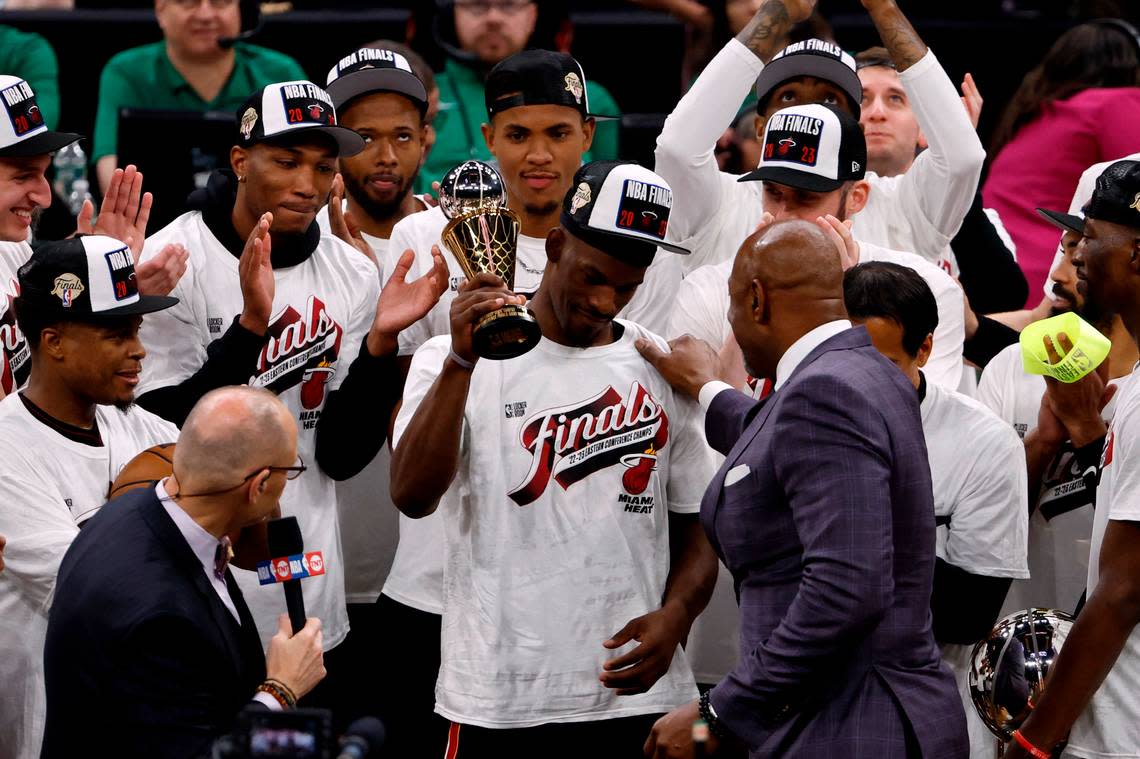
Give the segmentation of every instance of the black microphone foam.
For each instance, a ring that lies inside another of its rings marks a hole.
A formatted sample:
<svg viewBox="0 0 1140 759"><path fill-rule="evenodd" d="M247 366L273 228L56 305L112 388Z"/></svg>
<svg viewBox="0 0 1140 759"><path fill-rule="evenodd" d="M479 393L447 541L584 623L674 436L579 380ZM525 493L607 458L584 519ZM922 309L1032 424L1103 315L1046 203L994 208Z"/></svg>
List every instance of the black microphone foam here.
<svg viewBox="0 0 1140 759"><path fill-rule="evenodd" d="M303 538L296 517L289 516L267 522L267 540L271 558L276 559L295 555L304 552ZM306 618L303 595L299 579L293 579L282 583L293 633L297 634L304 627Z"/></svg>
<svg viewBox="0 0 1140 759"><path fill-rule="evenodd" d="M351 723L340 740L338 759L365 759L370 756L375 757L386 740L386 731L383 723L375 717L362 717Z"/></svg>

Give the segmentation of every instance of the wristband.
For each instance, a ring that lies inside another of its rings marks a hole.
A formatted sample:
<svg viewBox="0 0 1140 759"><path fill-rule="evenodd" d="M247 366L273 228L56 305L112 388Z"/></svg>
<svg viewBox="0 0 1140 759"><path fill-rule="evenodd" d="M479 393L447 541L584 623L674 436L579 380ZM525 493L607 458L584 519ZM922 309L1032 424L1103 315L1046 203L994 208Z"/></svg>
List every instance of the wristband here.
<svg viewBox="0 0 1140 759"><path fill-rule="evenodd" d="M1013 738L1028 754L1036 759L1050 759L1051 754L1037 747L1021 734L1019 729L1012 733Z"/></svg>
<svg viewBox="0 0 1140 759"><path fill-rule="evenodd" d="M1030 374L1047 375L1065 383L1076 382L1093 371L1105 360L1111 347L1110 340L1074 313L1070 312L1032 323L1021 332L1020 341L1024 370ZM1050 337L1059 355L1061 351L1057 335L1062 332L1066 333L1074 346L1057 364L1050 363L1043 341L1044 336Z"/></svg>
<svg viewBox="0 0 1140 759"><path fill-rule="evenodd" d="M462 368L469 371L473 370L475 366L475 363L466 360L459 356L453 349L449 349L448 358Z"/></svg>
<svg viewBox="0 0 1140 759"><path fill-rule="evenodd" d="M280 681L272 678L268 678L258 686L256 692L265 692L279 702L283 708L295 708L297 703L297 698L291 689L286 685Z"/></svg>

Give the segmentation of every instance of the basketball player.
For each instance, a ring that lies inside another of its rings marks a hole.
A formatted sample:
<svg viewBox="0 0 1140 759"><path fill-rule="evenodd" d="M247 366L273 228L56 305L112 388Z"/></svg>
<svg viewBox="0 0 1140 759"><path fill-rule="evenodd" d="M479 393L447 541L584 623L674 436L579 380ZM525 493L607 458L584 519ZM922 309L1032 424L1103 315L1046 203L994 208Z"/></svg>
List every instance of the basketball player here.
<svg viewBox="0 0 1140 759"><path fill-rule="evenodd" d="M400 385L395 359L397 332L425 314L446 284L443 261L414 284L403 279L412 256L407 253L381 295L374 265L340 239L321 233L314 217L328 199L338 157L358 153L365 144L359 134L338 125L331 96L309 81L270 84L253 95L239 111L239 128L230 156L232 171L214 172L205 190L190 199L194 208L148 240L146 256L170 240L181 239L191 251L187 272L175 289L181 304L143 325L143 340L152 347L152 366L140 389L140 404L179 423L202 394L225 384L248 384L273 390L294 414L299 430L299 451L308 468L284 494L281 513L298 517L307 544L324 552L327 572L305 586L307 613L322 619L328 676L310 696L310 703L333 706L338 718L355 708L347 698L338 703L354 668L334 651L349 631L334 482L355 475L372 460L383 443ZM276 632L278 616L285 611L281 593L258 584L255 572L234 572L265 642Z"/></svg>
<svg viewBox="0 0 1140 759"><path fill-rule="evenodd" d="M740 242L752 233L762 216L761 185L736 183L738 177L720 172L713 152L717 139L730 126L755 83L757 98L757 136L764 134L766 120L783 107L813 103L832 104L858 120L862 91L853 59L836 44L814 39L788 45L788 32L794 24L810 16L816 2L765 0L749 24L711 61L668 118L656 145L656 170L676 188L678 212L672 235L694 250L685 270L733 259ZM864 211L854 225L855 234L862 240L892 249L909 251L945 267L951 266L948 246L971 205L986 154L950 79L893 0L862 0L887 47L929 146L904 175L887 178L868 173L869 190ZM813 146L803 142L795 147L799 153Z"/></svg>
<svg viewBox="0 0 1140 759"><path fill-rule="evenodd" d="M665 343L636 324L614 318L635 292L664 236L673 198L666 182L634 163L594 162L579 169L546 244L549 263L530 307L542 330L543 340L526 355L503 361L480 360L472 350L472 328L480 316L504 304L524 302L490 274L465 284L451 306L451 335L432 338L415 354L394 433L391 494L399 509L414 519L436 512L444 529L443 631L436 711L452 722L448 757L579 755L600 751L609 756L637 756L656 716L696 697L692 676L679 645L708 596L715 576L715 559L697 521L698 502L713 471L696 404L678 397L634 348L639 337Z"/></svg>
<svg viewBox="0 0 1140 759"><path fill-rule="evenodd" d="M145 352L138 336L142 315L173 306L175 299L138 294L132 254L125 243L103 236L86 236L43 245L18 271L17 319L29 349L30 375L26 387L0 403L0 532L8 537L7 567L0 577L0 681L7 684L0 695L0 756L16 759L37 759L40 753L46 707L42 663L48 613L59 563L83 522L100 509L119 470L138 453L154 445L176 441L177 427L133 404Z"/></svg>

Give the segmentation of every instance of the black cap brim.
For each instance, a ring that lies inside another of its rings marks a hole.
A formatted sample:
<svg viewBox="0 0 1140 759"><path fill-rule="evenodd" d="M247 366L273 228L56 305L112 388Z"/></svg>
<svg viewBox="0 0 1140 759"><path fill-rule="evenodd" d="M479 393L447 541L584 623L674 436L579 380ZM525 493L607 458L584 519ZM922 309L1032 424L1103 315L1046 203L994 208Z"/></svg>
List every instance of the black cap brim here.
<svg viewBox="0 0 1140 759"><path fill-rule="evenodd" d="M332 98L335 107L339 110L352 99L369 94L390 92L406 96L423 110L427 107L428 94L422 82L412 74L402 69L384 68L361 69L340 77L327 86L326 90Z"/></svg>
<svg viewBox="0 0 1140 759"><path fill-rule="evenodd" d="M757 81L757 108L763 107L772 91L788 80L803 76L809 76L834 83L847 95L853 108L856 120L860 117L862 94L862 86L857 73L838 60L829 56L801 53L779 59L768 64L761 73Z"/></svg>
<svg viewBox="0 0 1140 759"><path fill-rule="evenodd" d="M140 295L138 300L134 303L108 310L86 314L85 318L95 319L147 314L167 309L179 303L179 298L167 296Z"/></svg>
<svg viewBox="0 0 1140 759"><path fill-rule="evenodd" d="M836 180L786 167L772 166L762 166L738 178L737 182L762 181L769 181L806 191L815 192L831 192L842 187L846 180Z"/></svg>
<svg viewBox="0 0 1140 759"><path fill-rule="evenodd" d="M0 158L15 157L25 157L49 154L59 150L82 139L82 135L71 133L51 131L47 131L0 149Z"/></svg>
<svg viewBox="0 0 1140 759"><path fill-rule="evenodd" d="M316 133L326 134L334 140L337 146L337 157L351 157L361 152L366 144L363 138L356 132L345 127L337 126L306 126L304 127L297 127L287 131L245 143L246 146L259 143L273 144L274 142L295 139L297 135Z"/></svg>
<svg viewBox="0 0 1140 759"><path fill-rule="evenodd" d="M1052 225L1065 232L1072 232L1077 234L1083 236L1085 222L1084 218L1076 215L1038 208L1035 210Z"/></svg>

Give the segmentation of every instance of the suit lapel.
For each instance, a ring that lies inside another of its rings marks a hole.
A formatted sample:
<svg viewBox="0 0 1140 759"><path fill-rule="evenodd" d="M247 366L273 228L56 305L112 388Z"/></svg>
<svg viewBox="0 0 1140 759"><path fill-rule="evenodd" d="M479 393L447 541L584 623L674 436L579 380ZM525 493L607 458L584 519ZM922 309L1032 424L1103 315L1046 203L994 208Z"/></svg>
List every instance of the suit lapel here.
<svg viewBox="0 0 1140 759"><path fill-rule="evenodd" d="M231 598L238 612L240 623L241 644L245 650L246 654L242 659L243 664L252 670L255 680L260 681L264 679L264 653L256 624L240 589L228 566L225 572L225 581Z"/></svg>
<svg viewBox="0 0 1140 759"><path fill-rule="evenodd" d="M200 595L214 622L237 671L242 671L244 658L237 635L237 624L232 615L222 602L204 572L201 564L157 497L153 497L143 504L139 512L168 552L174 562ZM244 608L244 601L239 608Z"/></svg>

